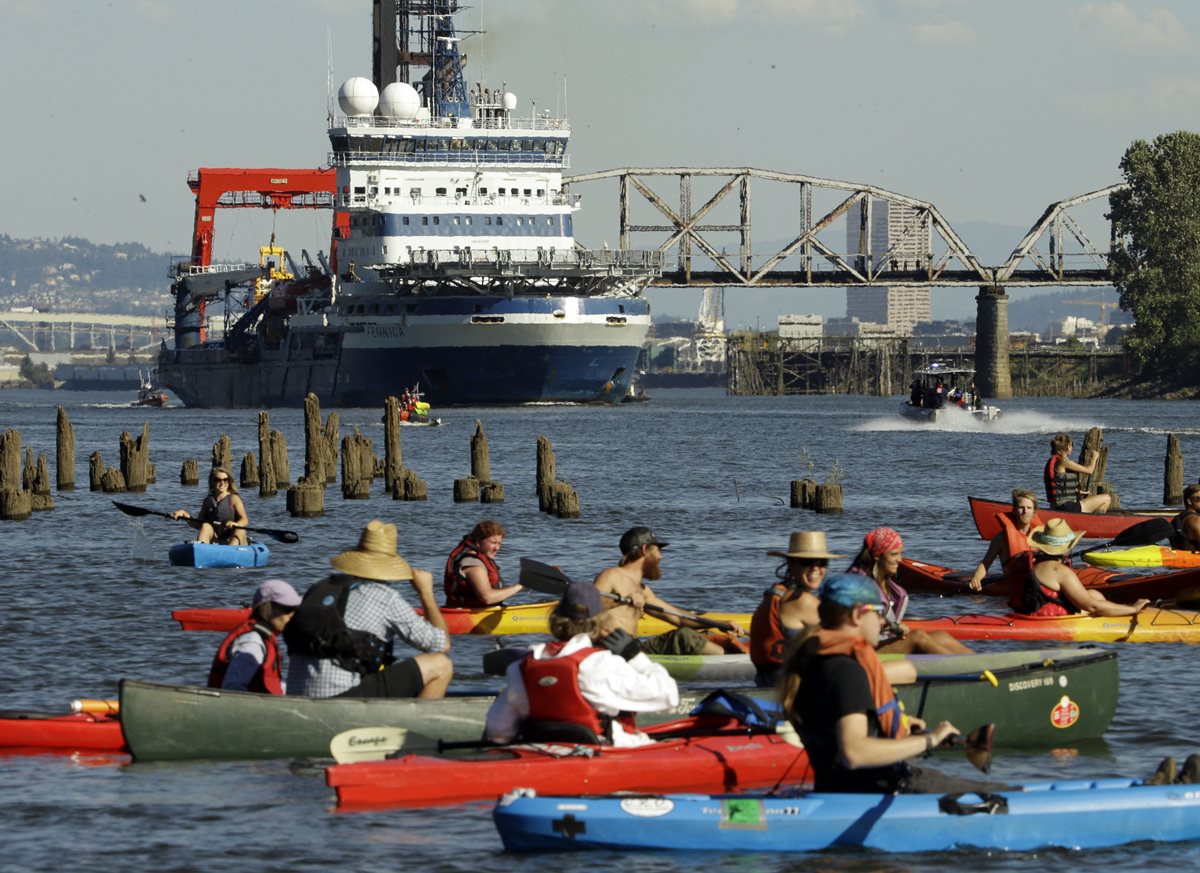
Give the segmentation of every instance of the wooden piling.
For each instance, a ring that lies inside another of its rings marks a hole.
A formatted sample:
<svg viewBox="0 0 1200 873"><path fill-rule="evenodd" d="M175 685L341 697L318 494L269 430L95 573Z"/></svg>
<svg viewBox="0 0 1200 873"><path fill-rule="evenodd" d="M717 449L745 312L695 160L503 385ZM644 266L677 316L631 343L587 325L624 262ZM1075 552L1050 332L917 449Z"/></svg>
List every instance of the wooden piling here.
<svg viewBox="0 0 1200 873"><path fill-rule="evenodd" d="M124 476L120 469L115 467L106 467L101 477L101 489L106 493L121 493L127 490Z"/></svg>
<svg viewBox="0 0 1200 873"><path fill-rule="evenodd" d="M1167 450L1165 460L1163 499L1164 505L1177 505L1182 503L1184 486L1184 465L1179 438L1173 433L1169 433L1167 440Z"/></svg>
<svg viewBox="0 0 1200 873"><path fill-rule="evenodd" d="M275 468L269 428L269 414L263 410L258 417L259 467L259 491L260 497L270 497L278 493L277 476Z"/></svg>
<svg viewBox="0 0 1200 873"><path fill-rule="evenodd" d="M557 481L553 484L551 501L553 514L560 518L576 518L580 516L580 504L578 496L573 487L567 482Z"/></svg>
<svg viewBox="0 0 1200 873"><path fill-rule="evenodd" d="M479 495L480 484L479 480L473 477L468 477L454 480L453 487L453 498L454 502L471 502L478 501Z"/></svg>
<svg viewBox="0 0 1200 873"><path fill-rule="evenodd" d="M536 442L536 491L539 503L539 512L550 512L553 487L556 476L556 459L551 443L545 436L539 435Z"/></svg>
<svg viewBox="0 0 1200 873"><path fill-rule="evenodd" d="M841 513L843 509L843 497L841 485L825 483L817 486L816 491L814 509L820 513Z"/></svg>
<svg viewBox="0 0 1200 873"><path fill-rule="evenodd" d="M306 395L304 404L305 450L304 472L301 478L310 484L319 481L323 487L326 481L325 465L328 454L328 445L322 429L319 400L315 394L310 393Z"/></svg>
<svg viewBox="0 0 1200 873"><path fill-rule="evenodd" d="M339 458L338 451L340 443L340 419L337 412L331 412L327 418L324 428L324 434L328 452L325 458L325 480L328 485L336 482L338 472Z"/></svg>
<svg viewBox="0 0 1200 873"><path fill-rule="evenodd" d="M6 488L0 491L0 520L21 520L29 518L32 513L32 493L27 490L21 490L13 488Z"/></svg>
<svg viewBox="0 0 1200 873"><path fill-rule="evenodd" d="M405 467L392 492L393 499L409 501L422 501L427 500L428 492L426 482L418 477L414 470Z"/></svg>
<svg viewBox="0 0 1200 873"><path fill-rule="evenodd" d="M306 476L300 478L295 485L289 488L286 493L287 512L294 517L316 517L324 514L325 481L323 472L319 472L317 476L313 478Z"/></svg>
<svg viewBox="0 0 1200 873"><path fill-rule="evenodd" d="M369 440L360 433L355 426L355 431L342 439L341 450L342 495L344 499L367 499L370 495L370 489L373 473L373 463Z"/></svg>
<svg viewBox="0 0 1200 873"><path fill-rule="evenodd" d="M199 484L199 468L198 461L194 459L185 459L182 464L180 474L180 484L186 486L194 486Z"/></svg>
<svg viewBox="0 0 1200 873"><path fill-rule="evenodd" d="M122 433L120 439L120 468L125 484L125 490L132 492L145 492L148 480L149 424L145 423L141 434L136 440L127 432Z"/></svg>
<svg viewBox="0 0 1200 873"><path fill-rule="evenodd" d="M252 452L247 452L243 458L241 465L239 479L239 487L244 489L247 488L257 488L260 483L260 477L257 462Z"/></svg>
<svg viewBox="0 0 1200 873"><path fill-rule="evenodd" d="M73 427L69 421L64 406L59 406L57 411L56 434L56 485L58 492L75 490L75 439Z"/></svg>
<svg viewBox="0 0 1200 873"><path fill-rule="evenodd" d="M276 487L286 489L291 485L290 475L290 466L287 454L286 440L281 431L271 430L269 439L276 481Z"/></svg>
<svg viewBox="0 0 1200 873"><path fill-rule="evenodd" d="M93 451L89 457L89 486L91 491L97 491L102 490L102 479L105 468L100 451Z"/></svg>
<svg viewBox="0 0 1200 873"><path fill-rule="evenodd" d="M36 471L35 462L31 446L26 446L24 453L24 461L22 466L21 487L24 490L31 490Z"/></svg>
<svg viewBox="0 0 1200 873"><path fill-rule="evenodd" d="M403 466L399 400L394 396L389 396L385 399L384 410L384 465L383 474L385 489L390 493L395 493L397 484L403 475Z"/></svg>
<svg viewBox="0 0 1200 873"><path fill-rule="evenodd" d="M22 471L21 435L16 429L9 429L0 434L0 490L9 490L18 491L23 490Z"/></svg>
<svg viewBox="0 0 1200 873"><path fill-rule="evenodd" d="M484 433L481 420L475 420L476 427L475 432L471 439L471 476L481 482L490 482L490 459L488 443Z"/></svg>
<svg viewBox="0 0 1200 873"><path fill-rule="evenodd" d="M31 507L33 511L47 511L55 508L50 489L50 479L47 462L44 454L39 452L30 490L31 494Z"/></svg>
<svg viewBox="0 0 1200 873"><path fill-rule="evenodd" d="M480 491L480 502L485 503L495 503L504 502L505 497L504 492L504 484L497 482L488 482L482 484Z"/></svg>
<svg viewBox="0 0 1200 873"><path fill-rule="evenodd" d="M212 467L221 467L228 471L232 471L232 453L231 440L228 435L222 434L212 448Z"/></svg>

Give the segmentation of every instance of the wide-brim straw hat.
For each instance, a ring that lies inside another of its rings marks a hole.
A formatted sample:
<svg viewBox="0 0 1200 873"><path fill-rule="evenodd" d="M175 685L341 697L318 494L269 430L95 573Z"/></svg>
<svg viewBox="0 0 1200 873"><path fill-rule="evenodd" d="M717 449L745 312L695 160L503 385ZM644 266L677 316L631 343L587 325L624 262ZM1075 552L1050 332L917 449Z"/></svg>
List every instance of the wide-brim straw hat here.
<svg viewBox="0 0 1200 873"><path fill-rule="evenodd" d="M827 559L846 557L844 555L828 552L826 538L824 531L797 531L790 535L787 552L775 551L768 551L767 555L789 558Z"/></svg>
<svg viewBox="0 0 1200 873"><path fill-rule="evenodd" d="M1065 520L1061 518L1050 518L1043 529L1032 532L1027 538L1031 548L1049 555L1064 555L1074 549L1084 535L1085 531L1075 532L1071 529Z"/></svg>
<svg viewBox="0 0 1200 873"><path fill-rule="evenodd" d="M343 552L330 559L331 566L342 572L359 578L382 581L412 580L413 574L411 566L397 551L397 533L395 525L384 523L377 519L369 522L363 531L356 549Z"/></svg>

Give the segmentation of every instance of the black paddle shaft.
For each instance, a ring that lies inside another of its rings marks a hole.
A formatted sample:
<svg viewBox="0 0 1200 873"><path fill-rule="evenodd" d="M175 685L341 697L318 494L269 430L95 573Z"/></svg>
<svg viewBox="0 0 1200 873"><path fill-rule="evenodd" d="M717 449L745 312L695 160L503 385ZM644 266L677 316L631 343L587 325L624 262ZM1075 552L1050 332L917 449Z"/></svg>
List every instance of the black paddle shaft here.
<svg viewBox="0 0 1200 873"><path fill-rule="evenodd" d="M123 503L114 500L112 504L123 513L132 517L143 517L152 515L172 520L188 522L193 520L184 518L176 519L169 513ZM246 532L263 534L285 543L295 543L299 541L299 535L291 530L245 527ZM229 525L233 527L241 527L234 525Z"/></svg>

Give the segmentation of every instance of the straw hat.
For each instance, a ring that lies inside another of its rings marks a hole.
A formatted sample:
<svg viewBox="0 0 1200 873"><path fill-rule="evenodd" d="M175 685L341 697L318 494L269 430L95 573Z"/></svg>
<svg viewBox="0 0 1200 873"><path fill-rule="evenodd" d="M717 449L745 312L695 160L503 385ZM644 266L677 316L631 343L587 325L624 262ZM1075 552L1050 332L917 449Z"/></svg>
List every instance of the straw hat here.
<svg viewBox="0 0 1200 873"><path fill-rule="evenodd" d="M412 580L413 572L407 561L397 553L397 533L395 525L384 523L377 519L369 522L361 535L357 549L343 552L330 559L331 566L342 572L359 578L381 581Z"/></svg>
<svg viewBox="0 0 1200 873"><path fill-rule="evenodd" d="M1028 536L1028 541L1032 549L1051 555L1063 555L1071 551L1084 536L1084 531L1075 533L1063 518L1051 518L1043 529L1035 531Z"/></svg>
<svg viewBox="0 0 1200 873"><path fill-rule="evenodd" d="M829 559L846 556L832 553L827 550L826 537L824 531L797 531L790 534L787 552L767 551L767 555L789 558Z"/></svg>

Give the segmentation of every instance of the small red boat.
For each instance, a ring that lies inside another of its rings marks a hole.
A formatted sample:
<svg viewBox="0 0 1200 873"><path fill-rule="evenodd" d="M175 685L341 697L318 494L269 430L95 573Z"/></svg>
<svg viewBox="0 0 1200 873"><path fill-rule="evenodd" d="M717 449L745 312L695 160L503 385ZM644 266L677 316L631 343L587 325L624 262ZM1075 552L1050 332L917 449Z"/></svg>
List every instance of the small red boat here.
<svg viewBox="0 0 1200 873"><path fill-rule="evenodd" d="M630 748L576 744L539 744L486 749L467 757L408 754L389 760L331 765L326 771L327 784L336 789L339 808L362 809L404 806L415 807L476 801L491 801L515 787L530 787L540 792L555 791L594 795L625 791L725 792L811 783L812 777L806 752L773 732L752 732L734 720L709 717L686 718L651 726L646 732L664 738L652 745Z"/></svg>
<svg viewBox="0 0 1200 873"><path fill-rule="evenodd" d="M1069 512L1044 508L1039 508L1038 513L1044 520L1054 517L1063 518L1074 532L1083 532L1085 539L1111 539L1133 525L1151 518L1174 518L1182 509L1162 508L1128 509L1101 514ZM1000 532L1000 524L994 516L998 513L1010 512L1012 501L994 501L968 496L973 519L981 538L990 539Z"/></svg>
<svg viewBox="0 0 1200 873"><path fill-rule="evenodd" d="M0 755L25 754L115 754L127 752L119 718L110 715L85 712L63 714L17 711L0 711Z"/></svg>

